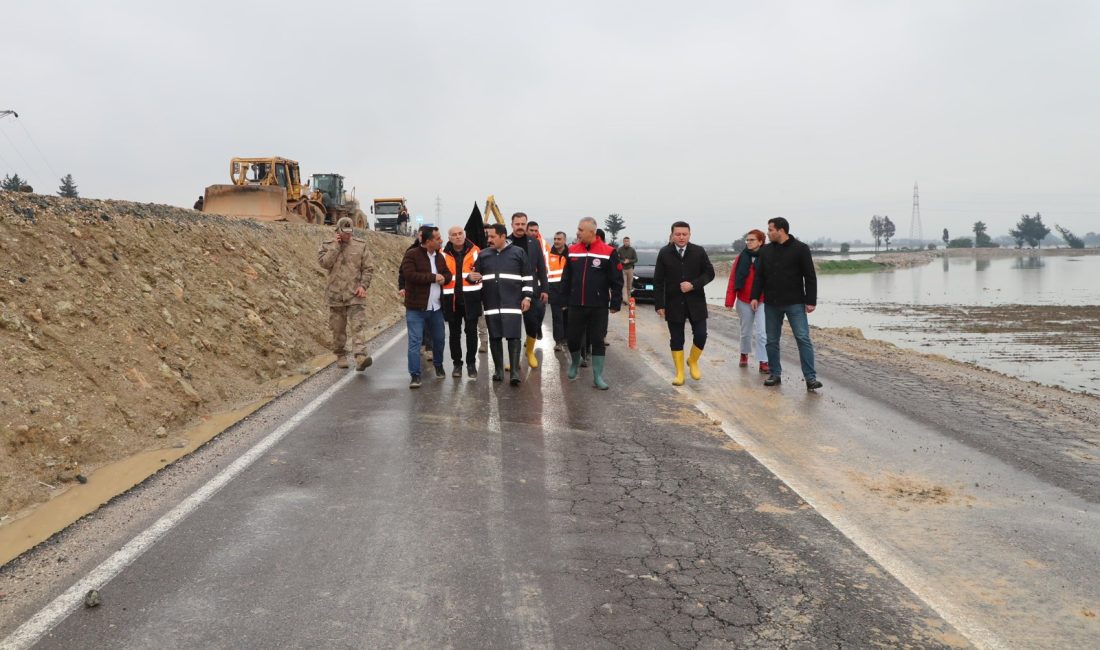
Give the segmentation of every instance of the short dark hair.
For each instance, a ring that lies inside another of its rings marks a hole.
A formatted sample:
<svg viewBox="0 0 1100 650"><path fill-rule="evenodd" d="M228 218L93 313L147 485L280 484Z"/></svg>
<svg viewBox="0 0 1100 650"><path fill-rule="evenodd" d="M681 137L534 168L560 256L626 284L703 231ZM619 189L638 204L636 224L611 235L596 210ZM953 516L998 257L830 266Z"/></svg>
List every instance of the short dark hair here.
<svg viewBox="0 0 1100 650"><path fill-rule="evenodd" d="M768 220L768 224L774 225L776 230L782 230L789 235L789 224L788 220L782 217L776 217Z"/></svg>
<svg viewBox="0 0 1100 650"><path fill-rule="evenodd" d="M677 227L681 227L686 228L690 230L690 225L685 221L675 221L670 228L670 232L674 231Z"/></svg>
<svg viewBox="0 0 1100 650"><path fill-rule="evenodd" d="M596 233L597 237L601 240L606 241L606 237L605 232L602 228L597 228Z"/></svg>
<svg viewBox="0 0 1100 650"><path fill-rule="evenodd" d="M538 227L539 226L538 222L529 220L527 226L528 224L528 227L534 226Z"/></svg>
<svg viewBox="0 0 1100 650"><path fill-rule="evenodd" d="M555 237L557 235L561 235L566 238L568 238L568 235L563 231L558 231L555 233Z"/></svg>
<svg viewBox="0 0 1100 650"><path fill-rule="evenodd" d="M419 234L419 242L422 244L433 238L434 233L438 231L438 227L434 226L424 225L426 226L421 226Z"/></svg>
<svg viewBox="0 0 1100 650"><path fill-rule="evenodd" d="M501 224L492 224L491 227L495 233L502 236L506 236L508 231L505 225Z"/></svg>
<svg viewBox="0 0 1100 650"><path fill-rule="evenodd" d="M631 238L628 236L624 236L623 241L629 240Z"/></svg>
<svg viewBox="0 0 1100 650"><path fill-rule="evenodd" d="M517 217L522 217L526 219L527 217L526 213L522 212L515 212L511 217L511 221L515 221Z"/></svg>

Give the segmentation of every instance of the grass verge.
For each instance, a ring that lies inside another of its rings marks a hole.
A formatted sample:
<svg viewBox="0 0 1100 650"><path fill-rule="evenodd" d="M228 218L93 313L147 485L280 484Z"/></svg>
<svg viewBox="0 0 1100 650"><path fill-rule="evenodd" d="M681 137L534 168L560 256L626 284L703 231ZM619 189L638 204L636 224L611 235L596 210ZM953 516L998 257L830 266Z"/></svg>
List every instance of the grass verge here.
<svg viewBox="0 0 1100 650"><path fill-rule="evenodd" d="M819 263L818 272L824 274L837 274L848 273L871 272L879 271L887 268L887 265L867 260L827 260Z"/></svg>

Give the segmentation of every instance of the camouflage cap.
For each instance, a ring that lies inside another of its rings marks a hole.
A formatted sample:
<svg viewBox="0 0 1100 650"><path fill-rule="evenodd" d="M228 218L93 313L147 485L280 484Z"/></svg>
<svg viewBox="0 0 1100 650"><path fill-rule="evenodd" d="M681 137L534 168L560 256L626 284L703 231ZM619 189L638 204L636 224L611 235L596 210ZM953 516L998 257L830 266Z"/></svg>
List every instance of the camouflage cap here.
<svg viewBox="0 0 1100 650"><path fill-rule="evenodd" d="M343 217L337 222L336 227L336 231L339 233L349 233L353 231L353 224L352 220L348 217Z"/></svg>

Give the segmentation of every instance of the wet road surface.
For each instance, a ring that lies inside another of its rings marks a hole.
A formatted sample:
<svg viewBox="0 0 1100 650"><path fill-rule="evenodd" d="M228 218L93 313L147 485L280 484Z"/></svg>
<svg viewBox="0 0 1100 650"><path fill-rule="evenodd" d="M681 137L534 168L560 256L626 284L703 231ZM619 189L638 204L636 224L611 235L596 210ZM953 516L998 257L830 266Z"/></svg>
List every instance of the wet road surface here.
<svg viewBox="0 0 1100 650"><path fill-rule="evenodd" d="M588 373L569 383L547 340L540 343L544 362L517 388L491 383L484 367L478 380L427 378L422 389L408 390L401 343L380 356L369 370L343 386L325 405L101 589L103 606L75 612L43 638L38 647L646 647L958 647L967 641L695 408L692 391L674 389L615 333L608 356L609 393L593 390ZM649 345L660 345L660 332L644 328Z"/></svg>
<svg viewBox="0 0 1100 650"><path fill-rule="evenodd" d="M784 369L789 369L781 389L765 389L756 370L736 368L738 322L713 308L703 382L688 384L681 392L711 415L727 422L734 438L838 528L978 646L993 648L1042 647L1071 648L1096 647L1100 632L1100 550L1097 464L1081 451L1096 448L1097 432L1066 428L1064 419L1003 397L971 393L954 386L926 382L895 367L820 349L817 366L826 388L809 395L799 381L797 354L788 330L784 336ZM671 378L663 330L650 314L639 313L642 358L657 359L656 370Z"/></svg>

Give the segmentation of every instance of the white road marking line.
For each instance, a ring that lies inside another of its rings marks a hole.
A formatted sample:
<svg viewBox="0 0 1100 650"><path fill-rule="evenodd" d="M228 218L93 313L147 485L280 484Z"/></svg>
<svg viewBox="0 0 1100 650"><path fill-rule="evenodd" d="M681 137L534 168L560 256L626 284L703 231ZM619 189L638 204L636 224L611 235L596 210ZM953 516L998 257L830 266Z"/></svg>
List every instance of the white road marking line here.
<svg viewBox="0 0 1100 650"><path fill-rule="evenodd" d="M496 390L510 391L515 389L504 382L490 382L489 412L486 429L497 438L488 484L490 488L486 496L489 514L484 522L493 554L500 559L499 568L502 588L501 599L507 613L506 620L518 647L529 648L554 648L552 628L547 617L547 610L537 576L508 558L506 550L509 540L514 539L506 518L503 494L504 486L503 460L505 439ZM496 524L496 516L501 516L502 524Z"/></svg>
<svg viewBox="0 0 1100 650"><path fill-rule="evenodd" d="M100 589L136 560L148 549L233 479L245 470L360 373L351 371L326 390L293 416L258 442L235 461L120 549L25 622L0 643L0 650L20 650L31 647L82 604L85 594L91 589ZM381 355L406 336L401 331L372 354Z"/></svg>
<svg viewBox="0 0 1100 650"><path fill-rule="evenodd" d="M964 608L954 602L946 595L941 595L933 583L923 578L919 569L889 550L861 527L837 510L825 506L828 497L794 478L795 474L782 463L768 454L765 446L746 432L727 423L721 412L696 399L695 408L712 420L719 422L723 432L789 488L835 528L977 647L990 650L1006 649L1011 647L989 629L965 612ZM672 378L672 373L651 354L643 352L639 355L657 376ZM677 390L691 390L685 386Z"/></svg>

